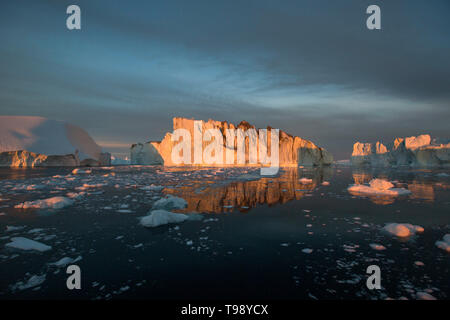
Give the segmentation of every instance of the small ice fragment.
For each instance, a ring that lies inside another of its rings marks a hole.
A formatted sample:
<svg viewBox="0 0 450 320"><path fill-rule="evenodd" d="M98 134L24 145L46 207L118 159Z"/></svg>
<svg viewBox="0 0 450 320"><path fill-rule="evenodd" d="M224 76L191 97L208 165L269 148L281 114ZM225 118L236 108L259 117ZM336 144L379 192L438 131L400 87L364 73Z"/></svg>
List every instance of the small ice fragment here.
<svg viewBox="0 0 450 320"><path fill-rule="evenodd" d="M303 250L302 248L302 252L306 254L309 254L313 252L313 249L308 248L304 248Z"/></svg>
<svg viewBox="0 0 450 320"><path fill-rule="evenodd" d="M375 243L371 243L370 246L373 249L379 251L386 250L386 247L380 244Z"/></svg>
<svg viewBox="0 0 450 320"><path fill-rule="evenodd" d="M46 277L45 273L44 275L37 276L39 275L34 275L29 278L27 282L24 282L20 281L15 284L11 286L11 288L13 291L18 290L24 290L30 288L36 287L40 285L45 281Z"/></svg>
<svg viewBox="0 0 450 320"><path fill-rule="evenodd" d="M438 300L435 297L430 294L429 294L425 292L417 292L416 294L416 298L419 300Z"/></svg>
<svg viewBox="0 0 450 320"><path fill-rule="evenodd" d="M42 252L47 251L52 249L52 247L36 241L27 238L21 237L13 237L11 242L7 243L5 246L12 248L24 250L34 250Z"/></svg>
<svg viewBox="0 0 450 320"><path fill-rule="evenodd" d="M78 257L74 259L69 257L65 257L53 263L51 263L49 264L57 267L61 267L62 268L68 265L76 262L81 260L82 258L83 257L79 256Z"/></svg>
<svg viewBox="0 0 450 320"><path fill-rule="evenodd" d="M175 213L164 210L152 210L149 215L140 218L140 224L146 227L155 227L171 223L179 223L184 221L188 219L188 216L184 214Z"/></svg>
<svg viewBox="0 0 450 320"><path fill-rule="evenodd" d="M25 209L33 208L34 209L60 209L67 206L71 205L75 202L74 201L70 199L65 197L58 196L56 197L41 200L29 201L13 206L16 208Z"/></svg>
<svg viewBox="0 0 450 320"><path fill-rule="evenodd" d="M415 234L416 233L420 233L424 231L424 228L420 226L414 225L407 223L387 223L383 229L384 231L392 235L399 237L408 237Z"/></svg>
<svg viewBox="0 0 450 320"><path fill-rule="evenodd" d="M436 241L435 244L437 247L447 252L450 252L450 234L445 234L442 240L443 241Z"/></svg>

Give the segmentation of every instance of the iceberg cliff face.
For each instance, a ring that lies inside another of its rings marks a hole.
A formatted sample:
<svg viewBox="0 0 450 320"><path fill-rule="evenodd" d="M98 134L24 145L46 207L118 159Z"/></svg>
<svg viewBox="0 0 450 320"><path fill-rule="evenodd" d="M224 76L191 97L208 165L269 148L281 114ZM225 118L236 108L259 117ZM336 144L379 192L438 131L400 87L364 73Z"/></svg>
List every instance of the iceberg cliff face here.
<svg viewBox="0 0 450 320"><path fill-rule="evenodd" d="M450 144L433 144L430 135L421 135L416 137L396 138L390 150L379 141L375 144L369 143L364 143L356 142L353 147L353 151L351 159L352 165L361 166L359 165L382 166L396 166L400 165L413 166L446 166L450 165Z"/></svg>
<svg viewBox="0 0 450 320"><path fill-rule="evenodd" d="M295 166L300 165L311 166L330 165L333 161L333 157L325 149L318 147L310 141L298 137L292 136L280 130L279 133L279 166ZM136 144L131 147L131 164L163 164L167 166L174 166L181 165L172 162L172 148L180 142L172 142L172 133L167 133L161 142L150 142L143 144ZM221 145L223 158L221 163L226 163L226 154L227 148L225 140L227 129L241 129L248 135L245 139L245 164L248 165L250 156L248 148L249 138L258 141L258 130L247 122L243 121L236 126L234 124L223 121L208 120L207 122L202 121L200 130L204 133L209 129L219 129L224 138L222 146ZM189 119L177 117L173 119L173 130L180 129L185 129L189 132L191 137L194 137L194 119ZM194 163L194 144L191 140L191 163ZM235 144L233 148L234 159L237 159L237 148ZM203 151L211 142L203 141L202 145ZM270 150L270 138L267 138L268 142L267 148ZM211 165L203 162L195 165ZM259 154L255 157L259 160ZM269 132L271 128L269 127L267 131Z"/></svg>
<svg viewBox="0 0 450 320"><path fill-rule="evenodd" d="M110 155L107 153L102 153L101 147L97 145L85 130L66 122L31 116L0 116L0 166L21 167L51 166L110 165Z"/></svg>

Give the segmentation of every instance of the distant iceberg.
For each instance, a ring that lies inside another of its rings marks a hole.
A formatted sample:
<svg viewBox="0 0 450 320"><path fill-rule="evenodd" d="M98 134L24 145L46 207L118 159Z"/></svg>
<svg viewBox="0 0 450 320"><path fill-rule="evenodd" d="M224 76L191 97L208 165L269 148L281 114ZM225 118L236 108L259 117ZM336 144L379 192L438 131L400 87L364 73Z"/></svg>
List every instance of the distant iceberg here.
<svg viewBox="0 0 450 320"><path fill-rule="evenodd" d="M41 117L31 116L0 116L0 166L17 167L62 166L76 166L85 165L89 166L104 165L110 165L110 153L103 153L101 147L96 144L86 131L79 127L63 121L53 120Z"/></svg>
<svg viewBox="0 0 450 320"><path fill-rule="evenodd" d="M370 143L366 143L356 142L353 147L353 151L351 159L352 165L357 166L368 165L377 167L396 166L423 166L427 167L432 166L450 166L450 143L441 143L433 142L430 135L426 134L424 135L401 138L396 138L391 147L387 147L382 142Z"/></svg>

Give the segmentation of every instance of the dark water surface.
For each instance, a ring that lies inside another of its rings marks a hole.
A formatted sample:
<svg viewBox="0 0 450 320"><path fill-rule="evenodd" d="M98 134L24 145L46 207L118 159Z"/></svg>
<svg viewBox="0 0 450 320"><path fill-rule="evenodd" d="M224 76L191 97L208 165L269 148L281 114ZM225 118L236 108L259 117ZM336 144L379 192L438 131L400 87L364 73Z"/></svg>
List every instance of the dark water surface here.
<svg viewBox="0 0 450 320"><path fill-rule="evenodd" d="M355 299L416 298L417 292L426 292L439 299L450 299L450 254L434 245L450 230L450 179L448 170L399 169L387 171L376 169L353 169L348 167L283 169L278 177L261 178L256 168L169 169L161 167L125 167L93 168L91 173L71 174L72 169L0 169L0 299L149 299L197 299L238 298L303 299ZM172 194L187 200L187 208L177 212L202 214L204 220L147 228L139 224L139 218L147 214L154 202L167 194ZM400 197L364 197L350 194L346 188L351 184L369 182L373 177L389 179L397 186L411 190L411 195ZM66 195L75 195L74 204L57 210L23 209L14 208L18 203ZM76 263L81 269L83 289L69 291L66 286L66 268L51 265L63 257L79 258ZM400 239L382 232L383 225L390 222L409 223L422 226L426 231L406 239ZM25 251L4 246L14 237L26 237L49 245L53 248L47 252ZM368 290L366 286L366 267L376 264L381 268L382 290ZM34 275L45 279L41 284L25 289L23 285ZM374 243L383 245L387 250L374 250L369 246ZM145 190L152 184L164 189ZM300 178L312 179L302 184Z"/></svg>

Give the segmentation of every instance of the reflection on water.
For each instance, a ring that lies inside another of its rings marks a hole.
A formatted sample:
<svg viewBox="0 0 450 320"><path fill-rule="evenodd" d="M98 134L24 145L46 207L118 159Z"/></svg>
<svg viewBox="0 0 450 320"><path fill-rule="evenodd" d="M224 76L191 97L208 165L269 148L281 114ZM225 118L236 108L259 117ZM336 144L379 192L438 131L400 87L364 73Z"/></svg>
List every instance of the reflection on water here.
<svg viewBox="0 0 450 320"><path fill-rule="evenodd" d="M326 167L324 168L284 168L277 177L258 177L253 176L254 180L243 180L230 182L223 184L217 183L207 180L199 180L189 184L172 189L165 189L165 192L181 197L186 200L188 204L187 208L179 211L180 212L220 213L238 210L244 213L259 204L266 204L270 206L277 204L282 204L292 200L299 200L308 195L324 181L332 179L335 168ZM384 170L353 168L351 172L352 181L348 181L348 185L353 183L358 184L368 183L373 178L385 179L393 182L395 187L406 188L413 193L408 196L399 197L375 195L371 196L362 196L379 205L386 205L394 203L399 198L416 199L429 202L435 201L435 187L445 188L449 185L441 181L437 182L430 179L427 172L421 171L408 171ZM301 183L300 178L309 178L311 182Z"/></svg>
<svg viewBox="0 0 450 320"><path fill-rule="evenodd" d="M249 181L235 181L222 186L214 185L209 185L205 182L200 181L190 186L186 186L175 189L168 189L166 193L171 193L185 199L188 204L187 208L179 212L192 212L215 213L230 212L236 209L244 212L259 204L267 204L270 206L278 203L282 204L295 199L299 200L317 187L320 183L331 178L333 173L333 168L314 168L308 169L288 168L284 168L278 177L265 177ZM301 178L311 179L311 182L303 183L299 182Z"/></svg>
<svg viewBox="0 0 450 320"><path fill-rule="evenodd" d="M420 199L432 202L436 199L435 198L434 187L432 183L425 184L425 183L418 182L414 181L413 183L409 183L408 185L408 189L412 192L411 198L418 199Z"/></svg>

